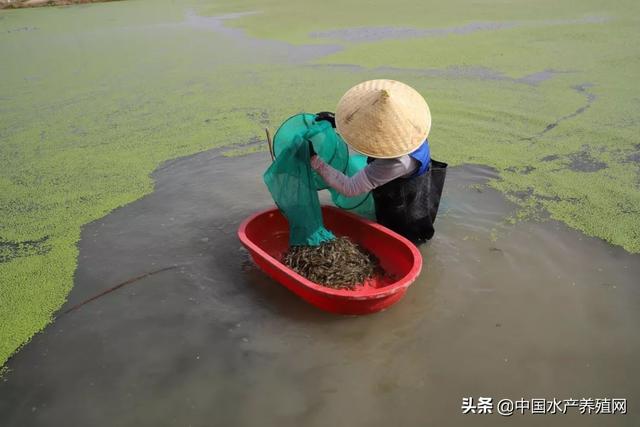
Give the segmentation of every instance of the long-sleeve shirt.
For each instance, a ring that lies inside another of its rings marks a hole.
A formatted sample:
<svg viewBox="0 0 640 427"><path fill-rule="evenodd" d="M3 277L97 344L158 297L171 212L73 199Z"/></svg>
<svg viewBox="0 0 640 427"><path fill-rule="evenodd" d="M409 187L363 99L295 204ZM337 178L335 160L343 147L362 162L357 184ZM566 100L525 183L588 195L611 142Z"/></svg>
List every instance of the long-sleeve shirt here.
<svg viewBox="0 0 640 427"><path fill-rule="evenodd" d="M370 191L394 179L401 177L407 177L413 174L420 166L420 162L412 157L408 155L401 156L397 158L385 159L376 159L352 177L347 176L324 162L316 155L311 158L311 166L323 179L328 185L343 195L349 197L353 197Z"/></svg>

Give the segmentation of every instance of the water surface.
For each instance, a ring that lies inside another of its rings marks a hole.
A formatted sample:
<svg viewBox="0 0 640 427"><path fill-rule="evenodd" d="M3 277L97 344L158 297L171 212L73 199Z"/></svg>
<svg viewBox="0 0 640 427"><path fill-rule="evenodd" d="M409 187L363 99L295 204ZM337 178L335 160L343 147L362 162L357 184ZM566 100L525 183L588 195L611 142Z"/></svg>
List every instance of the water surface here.
<svg viewBox="0 0 640 427"><path fill-rule="evenodd" d="M393 78L410 84L426 97L434 117L430 141L434 155L454 165L471 164L491 165L501 176L492 184L520 205L519 217L549 215L588 235L597 236L634 253L640 252L639 113L637 74L640 58L638 1L562 0L529 2L452 0L431 5L425 1L376 2L364 9L356 3L327 0L320 10L287 0L258 1L136 0L71 7L4 11L0 12L0 56L11 60L0 61L0 313L0 364L49 323L73 287L81 227L153 191L152 172L164 161L225 145L235 155L244 150L231 147L263 138L266 125L273 129L294 113L332 110L346 89L372 78ZM228 200L230 207L242 201Z"/></svg>
<svg viewBox="0 0 640 427"><path fill-rule="evenodd" d="M434 239L423 247L424 271L402 301L384 312L362 317L329 315L303 302L253 266L235 235L239 221L272 203L260 176L269 161L265 153L227 159L212 151L168 162L155 172L155 192L88 225L83 231L75 284L64 310L105 289L143 273L177 265L174 269L139 280L59 318L9 362L10 372L0 384L0 418L5 426L86 425L188 425L279 426L499 425L501 416L462 416L460 407L463 396L511 398L627 397L630 407L629 416L545 416L545 425L636 425L638 419L633 408L640 394L636 378L640 340L634 327L640 322L639 258L553 222L508 224L505 220L515 207L483 183L498 176L492 169L470 165L450 169ZM538 426L541 419L514 415L503 422Z"/></svg>

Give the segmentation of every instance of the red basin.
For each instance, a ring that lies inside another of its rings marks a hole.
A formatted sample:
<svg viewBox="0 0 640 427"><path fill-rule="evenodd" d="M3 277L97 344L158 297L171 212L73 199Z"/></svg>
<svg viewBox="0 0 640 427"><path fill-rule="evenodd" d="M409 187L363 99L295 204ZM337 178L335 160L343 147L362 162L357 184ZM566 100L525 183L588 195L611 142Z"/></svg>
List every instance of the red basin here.
<svg viewBox="0 0 640 427"><path fill-rule="evenodd" d="M338 236L347 236L377 256L383 269L388 273L385 277L377 277L352 290L338 290L325 287L308 280L287 267L280 262L283 254L288 248L289 233L287 220L278 209L274 208L255 214L241 224L238 231L238 236L251 255L258 267L275 280L308 302L326 311L344 314L366 314L380 311L400 300L421 271L422 263L421 254L411 242L394 232L376 223L331 206L323 206L322 211L325 226Z"/></svg>

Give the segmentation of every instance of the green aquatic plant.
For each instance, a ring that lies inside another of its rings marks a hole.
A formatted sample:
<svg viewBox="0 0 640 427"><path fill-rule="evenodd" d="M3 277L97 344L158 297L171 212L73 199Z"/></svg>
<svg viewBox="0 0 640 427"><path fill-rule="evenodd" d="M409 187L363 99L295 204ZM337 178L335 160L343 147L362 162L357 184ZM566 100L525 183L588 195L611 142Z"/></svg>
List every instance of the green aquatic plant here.
<svg viewBox="0 0 640 427"><path fill-rule="evenodd" d="M226 157L236 157L254 153L263 152L268 152L268 147L266 141L259 145L252 145L229 149L223 151L222 155Z"/></svg>

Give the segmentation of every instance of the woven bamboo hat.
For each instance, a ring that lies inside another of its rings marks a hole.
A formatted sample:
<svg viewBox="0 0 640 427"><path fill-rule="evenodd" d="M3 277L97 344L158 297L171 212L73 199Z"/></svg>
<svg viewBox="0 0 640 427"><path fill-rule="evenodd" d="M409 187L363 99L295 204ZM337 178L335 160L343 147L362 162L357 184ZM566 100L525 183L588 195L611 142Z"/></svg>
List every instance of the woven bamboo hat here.
<svg viewBox="0 0 640 427"><path fill-rule="evenodd" d="M403 83L392 80L379 79L362 82L348 90L340 100L336 109L336 127L343 139L356 150L368 156L378 158L394 158L410 153L418 148L426 139L431 127L431 117L429 108L424 98L413 88Z"/></svg>

